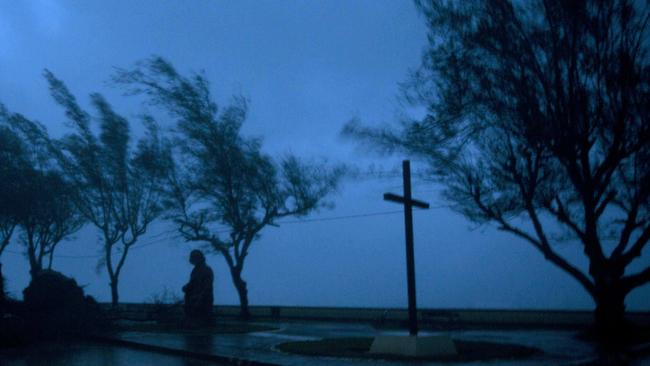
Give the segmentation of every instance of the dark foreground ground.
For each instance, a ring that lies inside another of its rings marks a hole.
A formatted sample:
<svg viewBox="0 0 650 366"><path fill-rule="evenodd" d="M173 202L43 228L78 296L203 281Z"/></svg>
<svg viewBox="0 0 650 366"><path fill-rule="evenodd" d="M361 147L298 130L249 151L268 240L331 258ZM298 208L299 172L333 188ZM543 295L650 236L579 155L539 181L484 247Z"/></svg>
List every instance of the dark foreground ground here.
<svg viewBox="0 0 650 366"><path fill-rule="evenodd" d="M311 365L376 365L378 360L369 359L295 355L282 351L286 342L315 341L328 338L351 337L372 337L378 334L404 334L398 330L380 330L368 324L313 321L265 321L245 324L227 320L212 330L183 330L159 326L152 322L121 322L121 327L117 330L99 337L46 343L20 348L0 350L0 364L9 366L26 365L153 365L160 366L191 365L236 364L241 360L248 360L250 364ZM587 365L607 364L650 365L650 345L641 343L623 354L604 356L596 345L579 337L579 331L567 329L513 329L507 330L487 329L458 329L445 331L457 340L521 345L542 350L524 359L501 359L482 361L445 363L399 360L382 360L380 364L387 365Z"/></svg>
<svg viewBox="0 0 650 366"><path fill-rule="evenodd" d="M24 348L0 351L0 365L25 366L51 365L56 366L83 366L144 365L167 366L198 366L219 364L211 362L156 352L152 352L134 349L127 347L109 346L102 343L83 341L72 342L67 341L63 342L50 342Z"/></svg>

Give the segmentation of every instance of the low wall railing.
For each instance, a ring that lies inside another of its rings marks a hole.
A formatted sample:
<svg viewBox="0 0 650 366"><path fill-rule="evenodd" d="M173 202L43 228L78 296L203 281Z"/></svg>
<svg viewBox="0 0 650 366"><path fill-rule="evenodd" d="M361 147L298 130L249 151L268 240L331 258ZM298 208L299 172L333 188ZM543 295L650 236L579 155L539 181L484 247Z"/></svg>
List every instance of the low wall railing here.
<svg viewBox="0 0 650 366"><path fill-rule="evenodd" d="M499 326L510 327L525 326L556 327L561 326L570 327L587 326L593 323L593 312L585 310L523 310L501 309L434 309L424 308L418 310L418 318L423 325L460 326ZM346 322L364 322L381 325L399 324L408 320L408 313L406 309L394 308L315 307L287 306L250 306L251 319L268 320L312 320ZM116 318L140 321L182 318L183 314L182 304L122 303L112 310L110 304L102 304L103 308ZM217 305L214 309L217 317L236 318L239 314L239 307L232 305ZM650 312L629 312L626 317L630 322L642 326L650 326Z"/></svg>

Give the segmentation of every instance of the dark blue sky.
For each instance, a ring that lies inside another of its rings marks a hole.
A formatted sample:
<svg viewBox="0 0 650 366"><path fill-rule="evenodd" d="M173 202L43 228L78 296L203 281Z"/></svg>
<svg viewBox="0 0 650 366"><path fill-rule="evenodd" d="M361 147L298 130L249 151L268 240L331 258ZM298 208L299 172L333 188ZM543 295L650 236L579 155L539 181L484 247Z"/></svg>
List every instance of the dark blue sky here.
<svg viewBox="0 0 650 366"><path fill-rule="evenodd" d="M136 100L125 98L105 83L115 66L127 67L153 54L163 56L183 72L205 70L218 104L226 104L231 95L241 93L251 100L250 116L245 125L245 133L264 137L264 150L273 154L291 153L363 166L373 163L386 170L396 167L400 157L387 159L366 153L338 136L342 125L355 115L370 124L395 121L400 110L398 83L406 79L409 68L416 67L427 37L424 25L411 1L317 1L114 1L0 0L0 99L9 109L43 122L55 137L65 132L64 115L49 96L41 70L49 68L88 106L88 94L97 90L105 94L118 111L130 117L139 114L143 108ZM343 219L292 223L266 229L251 251L243 276L249 283L251 304L406 307L402 215L395 213ZM476 228L449 209L440 208L415 213L416 268L419 305L427 307L592 308L592 301L576 282L547 262L525 242L488 227ZM121 278L121 301L145 301L166 287L178 295L191 270L186 257L192 247L176 237L171 224L158 222L130 254ZM77 234L75 240L61 244L53 266L87 285L86 291L100 300L109 300L108 280L103 268L95 272L100 237L90 226ZM336 208L313 215L312 219L391 212L400 208L381 199L384 192L402 190L398 176L383 179L347 180L338 194L332 198ZM9 290L17 296L28 281L27 263L18 252L22 249L13 243L2 257ZM237 304L237 298L223 259L213 254L207 258L216 273L215 298L216 304ZM436 187L416 177L413 195L439 206ZM647 285L628 296L629 309L650 309L650 289ZM557 249L584 269L586 262L578 245L567 243ZM414 162L414 170L424 167ZM649 263L648 255L640 262Z"/></svg>

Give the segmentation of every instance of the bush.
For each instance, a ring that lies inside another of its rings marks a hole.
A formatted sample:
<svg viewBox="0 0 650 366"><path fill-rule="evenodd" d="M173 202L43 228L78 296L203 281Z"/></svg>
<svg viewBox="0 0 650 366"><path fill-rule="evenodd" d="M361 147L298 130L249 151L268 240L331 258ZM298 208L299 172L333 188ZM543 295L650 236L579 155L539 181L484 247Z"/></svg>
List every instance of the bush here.
<svg viewBox="0 0 650 366"><path fill-rule="evenodd" d="M182 305L183 301L181 297L174 291L166 287L165 286L162 290L150 296L148 302L153 304L152 314L155 320L160 323L172 323L180 321L183 317Z"/></svg>
<svg viewBox="0 0 650 366"><path fill-rule="evenodd" d="M67 332L90 331L96 328L99 312L96 301L89 296L85 296L82 288L72 279L58 272L50 270L45 270L36 274L28 286L23 292L25 314L32 328L45 335L55 335Z"/></svg>

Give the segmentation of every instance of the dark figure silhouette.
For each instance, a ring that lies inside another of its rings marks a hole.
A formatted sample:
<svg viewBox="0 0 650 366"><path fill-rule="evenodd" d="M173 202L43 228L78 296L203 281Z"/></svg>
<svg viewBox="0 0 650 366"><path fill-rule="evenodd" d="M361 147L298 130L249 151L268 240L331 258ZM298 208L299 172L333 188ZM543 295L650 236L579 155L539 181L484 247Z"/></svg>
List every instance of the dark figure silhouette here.
<svg viewBox="0 0 650 366"><path fill-rule="evenodd" d="M203 253L199 250L193 250L190 254L189 262L195 266L191 273L190 280L183 288L185 302L184 307L186 319L190 325L210 324L212 320L213 294L213 279L214 277L212 269L207 265Z"/></svg>

